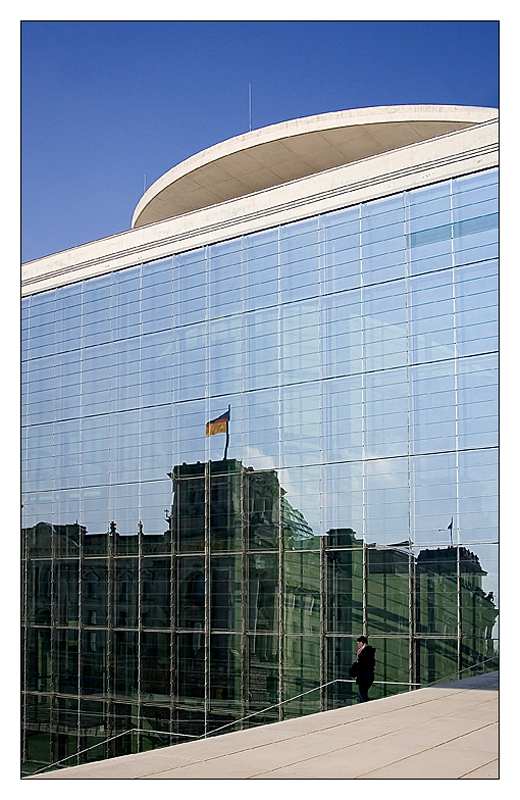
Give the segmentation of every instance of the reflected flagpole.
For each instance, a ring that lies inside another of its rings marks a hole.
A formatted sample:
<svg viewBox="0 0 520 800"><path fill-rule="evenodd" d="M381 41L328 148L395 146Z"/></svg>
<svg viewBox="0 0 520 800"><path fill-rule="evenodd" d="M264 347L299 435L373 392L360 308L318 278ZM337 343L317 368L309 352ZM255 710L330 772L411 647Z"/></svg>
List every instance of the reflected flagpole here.
<svg viewBox="0 0 520 800"><path fill-rule="evenodd" d="M230 405L228 405L227 419L226 432L226 439L224 453L223 460L227 460L227 455L229 443L229 433L230 411Z"/></svg>
<svg viewBox="0 0 520 800"><path fill-rule="evenodd" d="M449 530L450 534L450 543L452 547L453 545L453 527L454 519L452 516L449 524L445 530ZM438 532L443 532L444 529L438 529Z"/></svg>

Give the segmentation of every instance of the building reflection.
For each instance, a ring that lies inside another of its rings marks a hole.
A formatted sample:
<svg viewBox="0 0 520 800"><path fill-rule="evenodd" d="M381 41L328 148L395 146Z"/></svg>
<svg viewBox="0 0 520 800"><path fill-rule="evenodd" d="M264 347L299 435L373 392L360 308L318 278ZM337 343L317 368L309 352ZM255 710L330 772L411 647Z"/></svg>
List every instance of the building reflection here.
<svg viewBox="0 0 520 800"><path fill-rule="evenodd" d="M116 521L108 522L106 534L91 535L81 524L55 525L43 522L24 530L24 700L28 709L27 745L33 760L48 764L134 728L141 731L138 736L123 736L88 752L83 758L100 758L179 741L184 737L201 735L338 678L347 679L359 632L367 631L377 649L378 697L451 676L468 666L496 667L492 633L498 614L493 595L481 588L486 572L476 554L460 546L421 550L406 542L384 547L368 544L352 528L332 529L323 537L315 536L302 514L289 503L275 470L252 470L237 460L177 465L171 472L173 499L162 534L146 534L138 524L135 536L120 536ZM354 701L353 685L341 682L258 715L247 724L259 724ZM160 737L161 731L178 734L175 739Z"/></svg>

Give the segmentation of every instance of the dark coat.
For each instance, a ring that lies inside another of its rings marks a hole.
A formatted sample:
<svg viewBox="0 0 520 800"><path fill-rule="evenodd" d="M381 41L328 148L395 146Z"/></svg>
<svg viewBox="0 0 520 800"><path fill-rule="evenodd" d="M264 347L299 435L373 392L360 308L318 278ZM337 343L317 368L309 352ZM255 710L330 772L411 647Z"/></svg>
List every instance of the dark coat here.
<svg viewBox="0 0 520 800"><path fill-rule="evenodd" d="M375 649L369 645L366 645L359 654L357 658L358 668L356 676L356 684L370 685L374 682L375 660Z"/></svg>

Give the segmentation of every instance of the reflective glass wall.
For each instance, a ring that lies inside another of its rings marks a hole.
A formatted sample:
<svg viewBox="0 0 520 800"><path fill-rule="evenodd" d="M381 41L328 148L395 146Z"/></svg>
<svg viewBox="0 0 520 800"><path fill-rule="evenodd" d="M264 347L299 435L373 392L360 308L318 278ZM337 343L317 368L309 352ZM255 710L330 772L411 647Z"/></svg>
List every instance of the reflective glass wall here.
<svg viewBox="0 0 520 800"><path fill-rule="evenodd" d="M377 652L376 680L370 696L378 697L476 669L496 669L498 601L497 486L497 171L491 170L264 231L28 297L23 304L23 756L28 771L84 750L83 760L170 744L217 730L234 730L234 721L260 711L243 725L258 724L356 701L356 691L347 674L360 632L368 635ZM230 408L227 432L206 436L206 424Z"/></svg>

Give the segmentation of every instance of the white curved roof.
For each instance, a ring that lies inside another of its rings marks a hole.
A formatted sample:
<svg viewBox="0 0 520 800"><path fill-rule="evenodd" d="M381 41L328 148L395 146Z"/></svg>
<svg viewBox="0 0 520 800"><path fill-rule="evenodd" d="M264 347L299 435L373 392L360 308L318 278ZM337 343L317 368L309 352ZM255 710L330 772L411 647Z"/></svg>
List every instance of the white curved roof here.
<svg viewBox="0 0 520 800"><path fill-rule="evenodd" d="M222 142L185 160L160 177L145 193L136 207L132 221L133 228L156 222L266 189L319 172L449 133L496 118L498 109L458 106L421 106L388 106L340 111L287 121L252 131Z"/></svg>

